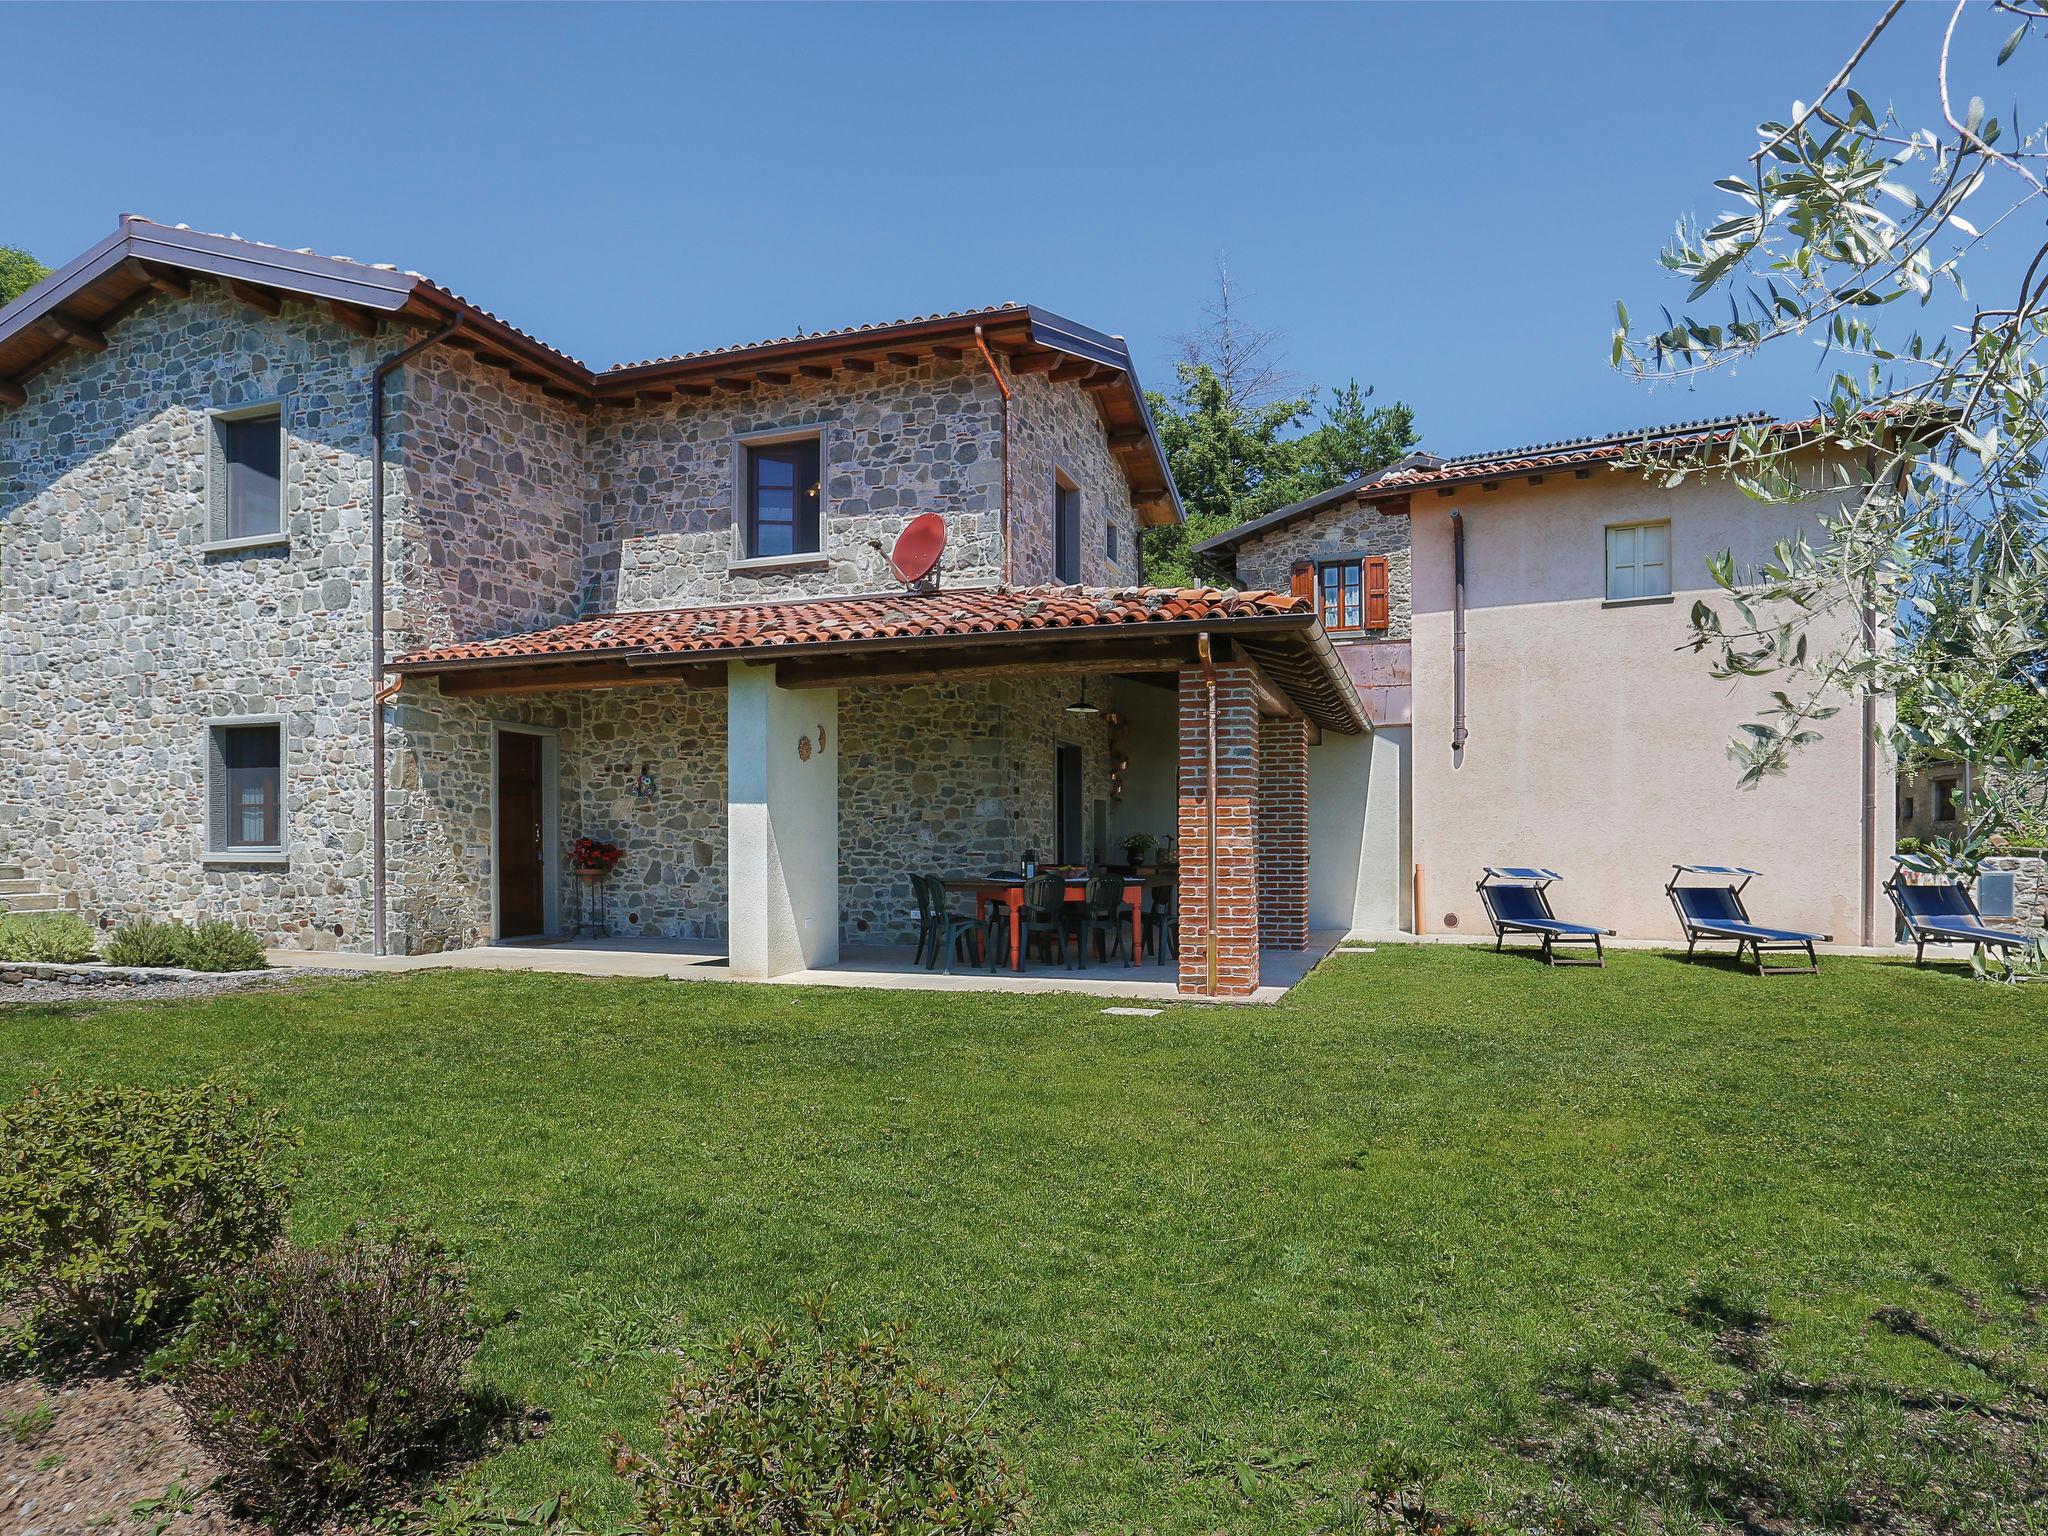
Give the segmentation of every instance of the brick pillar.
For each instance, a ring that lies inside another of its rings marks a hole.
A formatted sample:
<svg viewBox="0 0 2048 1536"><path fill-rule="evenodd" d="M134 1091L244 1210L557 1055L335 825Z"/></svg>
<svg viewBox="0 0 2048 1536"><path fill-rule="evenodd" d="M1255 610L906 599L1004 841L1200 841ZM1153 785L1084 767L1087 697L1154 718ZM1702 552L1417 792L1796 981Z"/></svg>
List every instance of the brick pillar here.
<svg viewBox="0 0 2048 1536"><path fill-rule="evenodd" d="M1256 835L1259 768L1259 727L1250 669L1240 664L1216 665L1216 955L1218 996L1247 996L1259 986L1259 904ZM1208 951L1208 831L1210 787L1207 781L1207 692L1203 669L1194 665L1179 672L1178 887L1181 992L1206 994Z"/></svg>
<svg viewBox="0 0 2048 1536"><path fill-rule="evenodd" d="M1309 854L1307 744L1307 722L1297 718L1265 719L1258 723L1258 788L1257 839L1260 944L1266 948L1301 950L1309 945Z"/></svg>

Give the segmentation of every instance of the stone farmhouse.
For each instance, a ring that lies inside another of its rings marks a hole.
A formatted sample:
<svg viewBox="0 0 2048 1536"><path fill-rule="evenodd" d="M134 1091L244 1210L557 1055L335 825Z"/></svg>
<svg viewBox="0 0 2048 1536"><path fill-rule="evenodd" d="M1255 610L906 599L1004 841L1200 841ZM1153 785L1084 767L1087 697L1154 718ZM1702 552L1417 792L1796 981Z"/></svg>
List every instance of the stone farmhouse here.
<svg viewBox="0 0 2048 1536"><path fill-rule="evenodd" d="M909 874L1015 870L1027 849L1054 864L1119 863L1122 838L1150 833L1176 856L1181 990L1240 996L1258 987L1262 952L1306 949L1315 934L1482 925L1471 890L1483 864L1539 861L1566 869L1573 905L1644 936L1672 931L1658 888L1670 862L1711 857L1772 869L1776 916L1866 936L1893 818L1856 732L1837 732L1786 782L1739 795L1721 745L1755 703L1674 650L1709 551L1755 559L1801 517L1709 482L1666 492L1616 468L1620 438L1473 459L1411 459L1212 541L1242 590L1146 587L1139 534L1181 512L1124 342L1026 304L1004 305L591 369L420 275L135 219L0 312L0 862L106 925L140 914L236 917L278 946L408 954L580 932L713 942L740 977L822 968L857 946L909 944L918 925ZM905 581L890 556L910 519L932 512L946 524L939 566ZM601 885L577 879L571 848L587 836L625 851Z"/></svg>

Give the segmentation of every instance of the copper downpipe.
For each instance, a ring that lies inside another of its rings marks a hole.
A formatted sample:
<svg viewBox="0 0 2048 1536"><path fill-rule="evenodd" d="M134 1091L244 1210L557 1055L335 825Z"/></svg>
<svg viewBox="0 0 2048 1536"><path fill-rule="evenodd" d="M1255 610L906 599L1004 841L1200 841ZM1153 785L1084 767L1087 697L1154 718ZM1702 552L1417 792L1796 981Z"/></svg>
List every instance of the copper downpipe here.
<svg viewBox="0 0 2048 1536"><path fill-rule="evenodd" d="M1012 391L986 342L982 326L977 324L974 329L975 343L1001 393L1001 437L1002 481L999 532L1003 550L1002 580L1005 587L1011 584L1013 568L1010 532L1011 514L1010 433L1010 405Z"/></svg>
<svg viewBox="0 0 2048 1536"><path fill-rule="evenodd" d="M1210 634L1203 632L1197 635L1197 654L1204 676L1206 691L1206 760L1205 791L1206 803L1205 902L1206 995L1212 998L1218 995L1217 918L1217 712L1217 685Z"/></svg>

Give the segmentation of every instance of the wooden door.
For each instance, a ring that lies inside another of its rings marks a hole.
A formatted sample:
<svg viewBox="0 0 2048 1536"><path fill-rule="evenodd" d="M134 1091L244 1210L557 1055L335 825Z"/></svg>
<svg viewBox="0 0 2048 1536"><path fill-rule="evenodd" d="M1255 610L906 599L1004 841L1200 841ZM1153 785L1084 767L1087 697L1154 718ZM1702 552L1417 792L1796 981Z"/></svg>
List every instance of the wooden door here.
<svg viewBox="0 0 2048 1536"><path fill-rule="evenodd" d="M543 737L509 730L498 736L497 781L498 831L498 926L501 939L541 935L545 930L544 855Z"/></svg>

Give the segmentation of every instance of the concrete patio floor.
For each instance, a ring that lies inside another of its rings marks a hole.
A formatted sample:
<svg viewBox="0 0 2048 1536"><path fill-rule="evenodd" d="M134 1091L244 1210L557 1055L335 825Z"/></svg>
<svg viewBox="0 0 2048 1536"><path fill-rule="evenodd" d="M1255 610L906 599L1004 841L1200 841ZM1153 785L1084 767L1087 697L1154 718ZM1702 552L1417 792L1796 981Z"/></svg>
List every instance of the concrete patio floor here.
<svg viewBox="0 0 2048 1536"><path fill-rule="evenodd" d="M709 941L594 938L494 945L428 955L375 957L334 952L281 950L267 952L271 964L283 968L394 972L434 969L518 970L603 977L664 977L680 981L732 981L723 946ZM1072 993L1160 1004L1212 1001L1178 992L1176 963L1127 966L1119 959L1081 971L1034 964L1020 974L1004 969L993 973L959 963L950 975L914 966L912 947L848 947L837 966L787 973L763 984L969 992ZM1313 933L1308 950L1261 952L1261 987L1249 997L1214 999L1219 1002L1274 1003L1299 981L1344 937L1337 931Z"/></svg>

